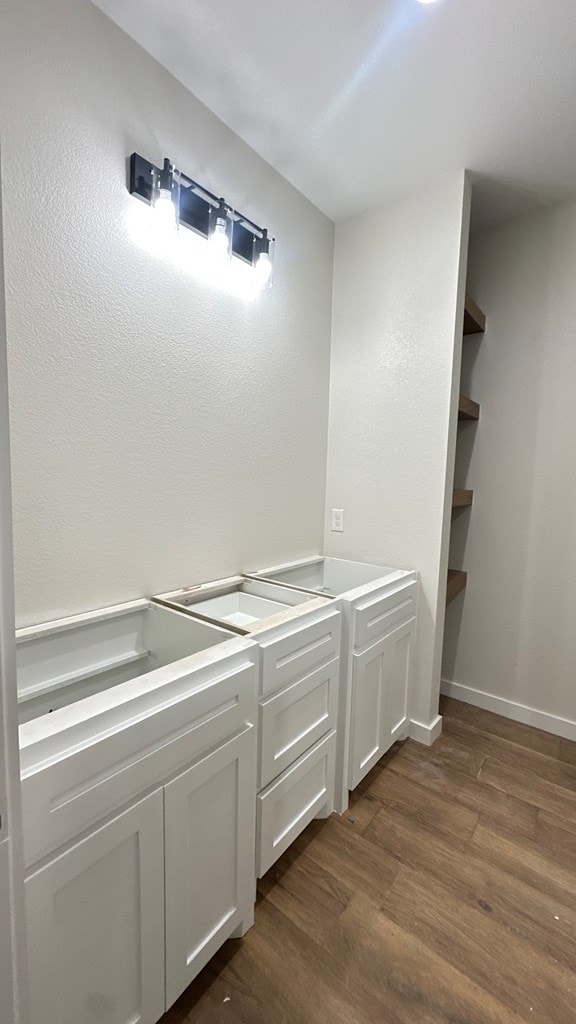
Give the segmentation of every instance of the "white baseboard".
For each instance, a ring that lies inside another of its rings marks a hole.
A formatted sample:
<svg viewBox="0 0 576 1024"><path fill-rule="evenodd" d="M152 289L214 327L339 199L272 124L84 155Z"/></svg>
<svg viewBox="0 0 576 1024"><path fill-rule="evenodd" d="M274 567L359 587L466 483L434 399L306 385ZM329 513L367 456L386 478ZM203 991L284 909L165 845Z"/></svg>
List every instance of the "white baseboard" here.
<svg viewBox="0 0 576 1024"><path fill-rule="evenodd" d="M409 733L410 738L427 746L432 746L441 733L442 729L442 717L438 715L427 725L411 719Z"/></svg>
<svg viewBox="0 0 576 1024"><path fill-rule="evenodd" d="M570 740L576 741L576 721L547 713L501 697L486 693L460 683L443 679L441 683L441 693L447 696L530 726L540 729Z"/></svg>

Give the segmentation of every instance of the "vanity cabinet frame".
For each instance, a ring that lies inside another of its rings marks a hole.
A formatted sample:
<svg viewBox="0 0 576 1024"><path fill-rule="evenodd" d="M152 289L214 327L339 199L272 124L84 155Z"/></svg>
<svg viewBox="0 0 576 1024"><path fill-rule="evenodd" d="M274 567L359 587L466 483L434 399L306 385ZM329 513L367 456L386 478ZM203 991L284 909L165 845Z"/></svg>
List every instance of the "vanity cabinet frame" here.
<svg viewBox="0 0 576 1024"><path fill-rule="evenodd" d="M255 813L257 730L258 648L252 640L227 634L225 641L28 722L20 727L24 841L26 857L25 897L30 951L33 1024L155 1024L227 937L243 934L252 923L255 897ZM82 961L75 962L75 950L84 950ZM221 912L223 893L227 900L226 914ZM112 980L106 997L105 974ZM105 899L108 888L115 899Z"/></svg>
<svg viewBox="0 0 576 1024"><path fill-rule="evenodd" d="M348 807L350 789L355 787L369 770L367 766L360 772L350 764L354 665L354 657L362 654L364 649L378 643L397 627L413 620L412 633L416 624L419 583L417 571L387 569L383 566L383 576L367 583L336 595L332 598L342 612L342 623L335 768L335 810L342 815ZM280 574L307 567L312 568L324 559L322 555L248 573L248 577L313 594L318 592L280 578ZM392 695L392 705L405 702L405 714L392 730L396 739L404 739L408 735L410 719L410 695L413 660L411 656L404 681L395 683L402 693ZM378 742L378 749L384 753L385 739ZM373 702L373 713L381 715L380 709ZM360 710L358 694L356 700L356 719ZM379 759L368 758L371 766ZM384 673L384 678L389 679L391 673ZM383 707L391 705L389 700ZM347 560L334 560L343 563Z"/></svg>
<svg viewBox="0 0 576 1024"><path fill-rule="evenodd" d="M256 809L256 875L260 878L315 816L326 816L333 811L335 799L335 735L338 723L342 615L339 602L298 589L243 577L233 577L154 597L158 603L196 617L195 604L202 605L202 618L251 637L259 647L258 770ZM259 597L286 603L290 607L254 622L251 626L236 627L223 619L211 617L209 598L217 599L248 583L257 591ZM308 785L313 767L310 760L324 740L327 741L318 760L322 783L312 794Z"/></svg>

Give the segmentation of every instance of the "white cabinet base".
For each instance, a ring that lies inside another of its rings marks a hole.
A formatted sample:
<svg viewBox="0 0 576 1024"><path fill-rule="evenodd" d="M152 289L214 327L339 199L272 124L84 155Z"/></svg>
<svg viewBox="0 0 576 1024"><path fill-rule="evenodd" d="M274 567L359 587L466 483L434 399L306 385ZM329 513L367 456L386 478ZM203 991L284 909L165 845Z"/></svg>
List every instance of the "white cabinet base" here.
<svg viewBox="0 0 576 1024"><path fill-rule="evenodd" d="M52 687L72 660L78 673L98 662L116 637L123 659L137 625L144 613L152 621L146 640L158 667L21 725L20 732L23 817L28 874L26 889L33 1024L155 1024L227 937L250 927L255 896L255 795L256 791L258 651L256 644L146 601L29 629L21 638L22 666L28 670L28 687L40 687L44 670Z"/></svg>
<svg viewBox="0 0 576 1024"><path fill-rule="evenodd" d="M238 924L229 937L237 939L243 937L254 924L255 920L255 911L254 902L251 902L246 912Z"/></svg>
<svg viewBox="0 0 576 1024"><path fill-rule="evenodd" d="M329 595L337 599L342 612L341 672L338 693L338 716L335 773L335 810L342 815L348 806L349 789L356 785L383 753L385 748L378 733L388 727L370 720L370 707L363 708L353 696L353 671L359 672L357 659L399 627L417 616L418 590L417 572L329 557L316 556L310 558L249 573L250 578L315 594ZM379 685L373 673L378 670L374 667L367 671L366 692L371 691L372 713L378 716L394 712L378 702ZM351 745L354 741L352 715L354 698L356 702L356 714L363 719L360 738L356 737L355 762L351 760ZM400 700L405 699L409 690L409 681L405 678ZM397 739L403 728L398 717L394 729ZM399 702L393 698L394 708Z"/></svg>

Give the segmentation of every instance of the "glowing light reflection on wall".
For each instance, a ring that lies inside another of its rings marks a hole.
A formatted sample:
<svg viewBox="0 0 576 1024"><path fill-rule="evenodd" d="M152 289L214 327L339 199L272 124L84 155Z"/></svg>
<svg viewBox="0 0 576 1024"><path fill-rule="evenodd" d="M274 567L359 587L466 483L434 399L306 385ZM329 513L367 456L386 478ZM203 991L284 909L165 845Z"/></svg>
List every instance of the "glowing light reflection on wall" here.
<svg viewBox="0 0 576 1024"><path fill-rule="evenodd" d="M131 204L127 212L127 227L130 237L140 248L154 256L170 263L203 284L229 293L244 301L251 302L262 290L262 281L255 268L236 258L224 258L205 238L182 226L174 235L167 234L162 224L157 221L152 208L140 203Z"/></svg>

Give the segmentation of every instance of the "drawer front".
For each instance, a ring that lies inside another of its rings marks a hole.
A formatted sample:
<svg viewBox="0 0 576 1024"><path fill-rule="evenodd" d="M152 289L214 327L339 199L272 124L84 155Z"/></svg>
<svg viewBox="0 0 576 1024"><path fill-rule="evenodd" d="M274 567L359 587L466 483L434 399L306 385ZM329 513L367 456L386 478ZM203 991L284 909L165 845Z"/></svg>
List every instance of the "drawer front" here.
<svg viewBox="0 0 576 1024"><path fill-rule="evenodd" d="M323 739L257 797L257 876L262 877L265 873L318 813L325 808L327 814L332 811L334 802L335 741L336 734L335 730Z"/></svg>
<svg viewBox="0 0 576 1024"><path fill-rule="evenodd" d="M157 783L239 730L249 721L256 722L256 667L242 655L219 663L203 678L204 685L198 690L199 673L183 675L178 679L179 698L170 701L158 691L158 706L144 717L129 716L110 734L101 732L91 736L90 720L86 722L86 741L81 748L63 749L61 754L29 774L23 773L21 791L26 865L32 864L152 785Z"/></svg>
<svg viewBox="0 0 576 1024"><path fill-rule="evenodd" d="M298 680L282 691L262 701L259 709L261 742L259 780L259 789L266 786L323 736L336 726L340 659L336 658L325 666Z"/></svg>
<svg viewBox="0 0 576 1024"><path fill-rule="evenodd" d="M260 641L262 653L261 658L262 673L261 680L261 695L264 696L286 686L339 655L340 646L341 614L338 608L330 606L327 612L311 623L303 624L297 618L289 625L289 632L278 638Z"/></svg>
<svg viewBox="0 0 576 1024"><path fill-rule="evenodd" d="M368 595L360 601L354 612L354 648L360 649L379 640L397 626L413 618L416 614L417 582L412 581L383 596L373 595Z"/></svg>

